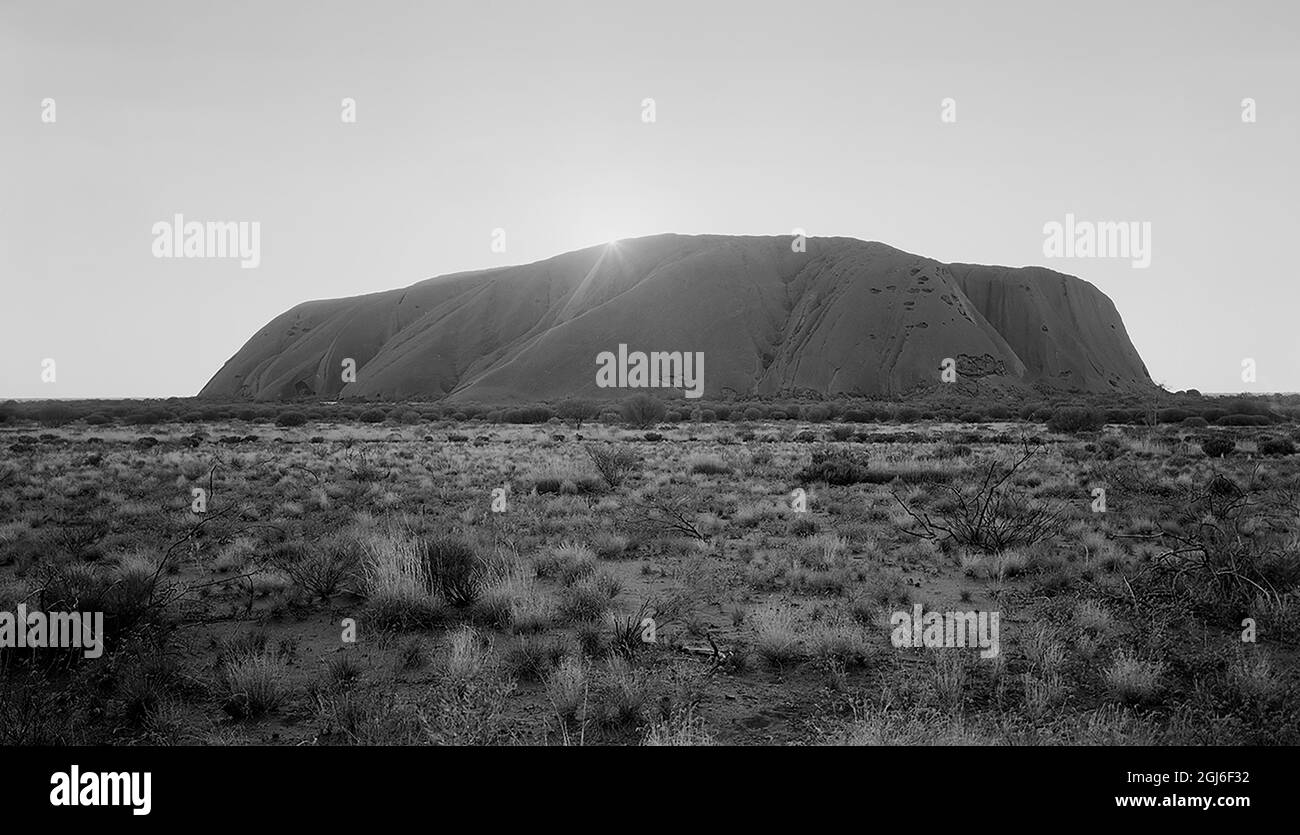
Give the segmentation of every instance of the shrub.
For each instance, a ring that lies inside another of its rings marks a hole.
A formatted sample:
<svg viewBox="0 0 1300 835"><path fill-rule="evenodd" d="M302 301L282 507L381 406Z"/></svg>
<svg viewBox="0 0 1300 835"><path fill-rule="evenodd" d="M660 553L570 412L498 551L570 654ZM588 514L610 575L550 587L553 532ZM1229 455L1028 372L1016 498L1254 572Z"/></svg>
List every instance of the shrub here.
<svg viewBox="0 0 1300 835"><path fill-rule="evenodd" d="M1294 443L1288 438L1271 438L1261 442L1258 447L1260 454L1273 455L1290 455L1295 454L1296 449Z"/></svg>
<svg viewBox="0 0 1300 835"><path fill-rule="evenodd" d="M647 394L639 393L625 400L620 406L620 414L623 420L632 426L638 428L645 428L653 425L663 420L666 414L667 409L664 403L658 399Z"/></svg>
<svg viewBox="0 0 1300 835"><path fill-rule="evenodd" d="M1203 428L1209 425L1209 423L1204 417L1197 416L1186 417L1182 422L1182 426L1189 428Z"/></svg>
<svg viewBox="0 0 1300 835"><path fill-rule="evenodd" d="M373 408L362 411L358 416L358 419L363 422L372 423L381 423L386 419L387 415L383 409L377 408Z"/></svg>
<svg viewBox="0 0 1300 835"><path fill-rule="evenodd" d="M520 424L534 424L545 423L556 415L548 406L528 406L519 408L505 410L503 416L506 422Z"/></svg>
<svg viewBox="0 0 1300 835"><path fill-rule="evenodd" d="M831 427L829 431L830 437L835 441L843 442L849 440L855 432L853 426L844 424L840 424Z"/></svg>
<svg viewBox="0 0 1300 835"><path fill-rule="evenodd" d="M764 415L763 411L757 407L753 406L750 406L743 411L743 418L747 421L757 421L762 419Z"/></svg>
<svg viewBox="0 0 1300 835"><path fill-rule="evenodd" d="M1055 410L1047 422L1047 426L1050 431L1065 433L1092 431L1099 429L1104 425L1104 416L1099 410L1074 407L1067 407Z"/></svg>
<svg viewBox="0 0 1300 835"><path fill-rule="evenodd" d="M304 425L308 420L307 416L301 412L295 411L285 411L278 415L276 421L276 425L282 427L294 427Z"/></svg>
<svg viewBox="0 0 1300 835"><path fill-rule="evenodd" d="M1250 398L1236 398L1225 402L1225 411L1230 415L1250 415L1267 416L1270 410L1269 404L1261 400Z"/></svg>
<svg viewBox="0 0 1300 835"><path fill-rule="evenodd" d="M128 425L154 425L166 422L169 419L167 413L157 409L152 409L135 412L126 416L125 421Z"/></svg>
<svg viewBox="0 0 1300 835"><path fill-rule="evenodd" d="M1175 549L1170 553L1178 559L1171 567L1192 589L1193 597L1224 612L1241 611L1261 594L1286 596L1300 584L1300 567L1294 559L1295 496L1288 487L1267 487L1254 478L1241 484L1218 473L1201 487L1194 487L1178 497L1175 505L1162 510L1169 520L1169 527L1162 530L1162 537Z"/></svg>
<svg viewBox="0 0 1300 835"><path fill-rule="evenodd" d="M638 468L640 461L637 455L628 448L615 446L604 447L588 444L584 449L601 477L611 489L615 489Z"/></svg>
<svg viewBox="0 0 1300 835"><path fill-rule="evenodd" d="M1234 451L1236 447L1235 442L1229 438L1223 437L1211 437L1201 441L1201 447L1203 451L1208 457L1215 458L1222 458Z"/></svg>
<svg viewBox="0 0 1300 835"><path fill-rule="evenodd" d="M564 420L571 421L577 429L581 429L583 422L594 419L599 413L599 406L589 401L577 399L568 399L561 402L556 409L557 416Z"/></svg>
<svg viewBox="0 0 1300 835"><path fill-rule="evenodd" d="M341 590L348 579L358 571L361 565L361 552L359 543L349 538L339 537L326 540L315 548L292 547L283 548L272 554L271 561L299 587L312 597L328 600Z"/></svg>
<svg viewBox="0 0 1300 835"><path fill-rule="evenodd" d="M1240 414L1230 414L1216 420L1215 424L1221 426L1266 426L1271 424L1270 419L1262 415Z"/></svg>
<svg viewBox="0 0 1300 835"><path fill-rule="evenodd" d="M911 423L920 419L921 415L918 409L910 407L900 407L894 414L894 418L897 422L904 423Z"/></svg>
<svg viewBox="0 0 1300 835"><path fill-rule="evenodd" d="M32 414L36 421L42 425L52 427L61 426L75 419L76 415L72 407L63 403L49 403L36 408Z"/></svg>
<svg viewBox="0 0 1300 835"><path fill-rule="evenodd" d="M941 542L951 540L959 545L991 553L1000 553L1010 548L1033 545L1062 533L1066 517L1066 509L1036 500L1014 480L1017 474L1037 451L1027 444L1023 453L1009 464L994 459L984 469L983 475L975 473L967 486L961 488L945 484L940 488L945 494L932 510L915 510L895 493L894 497L915 524L915 529L907 531L912 535Z"/></svg>
<svg viewBox="0 0 1300 835"><path fill-rule="evenodd" d="M800 411L800 415L801 419L811 422L825 422L830 416L830 408L823 404L815 404L802 407Z"/></svg>

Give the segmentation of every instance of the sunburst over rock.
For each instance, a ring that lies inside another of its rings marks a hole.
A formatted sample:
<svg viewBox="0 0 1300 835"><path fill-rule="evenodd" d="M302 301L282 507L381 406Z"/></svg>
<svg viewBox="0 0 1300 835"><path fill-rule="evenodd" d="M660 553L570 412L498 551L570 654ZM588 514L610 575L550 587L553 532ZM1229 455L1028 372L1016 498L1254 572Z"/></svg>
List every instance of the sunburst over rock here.
<svg viewBox="0 0 1300 835"><path fill-rule="evenodd" d="M698 353L704 356L703 395L901 395L939 384L945 361L951 359L961 382L994 390L1033 387L1069 392L1131 392L1151 387L1150 377L1110 299L1082 279L1044 269L946 264L877 243L847 238L808 238L805 252L794 251L789 237L690 236L665 234L570 252L537 263L441 276L401 289L344 299L304 302L270 321L204 386L201 396L439 398L486 402L538 401L573 396L616 399L630 392L597 385L597 356L625 344L630 350ZM350 359L356 366L355 380L341 372Z"/></svg>

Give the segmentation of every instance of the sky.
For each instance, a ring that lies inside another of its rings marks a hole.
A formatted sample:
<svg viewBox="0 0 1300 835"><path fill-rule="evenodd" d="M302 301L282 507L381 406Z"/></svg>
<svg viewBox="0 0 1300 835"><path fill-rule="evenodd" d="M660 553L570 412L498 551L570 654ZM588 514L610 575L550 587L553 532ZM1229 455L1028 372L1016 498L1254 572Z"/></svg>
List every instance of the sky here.
<svg viewBox="0 0 1300 835"><path fill-rule="evenodd" d="M1293 2L923 2L472 2L80 2L0 0L0 397L156 397L193 395L265 322L301 301L386 290L445 273L528 262L611 240L663 232L856 237L948 262L1046 266L1090 281L1114 301L1153 378L1173 389L1300 392L1300 285L1292 259L1300 219L1300 5ZM155 223L184 219L259 224L257 268L242 268L238 258L156 258ZM1047 257L1044 227L1077 221L1149 223L1150 264L1140 269L1131 258ZM355 121L345 121L343 99L355 101Z"/></svg>

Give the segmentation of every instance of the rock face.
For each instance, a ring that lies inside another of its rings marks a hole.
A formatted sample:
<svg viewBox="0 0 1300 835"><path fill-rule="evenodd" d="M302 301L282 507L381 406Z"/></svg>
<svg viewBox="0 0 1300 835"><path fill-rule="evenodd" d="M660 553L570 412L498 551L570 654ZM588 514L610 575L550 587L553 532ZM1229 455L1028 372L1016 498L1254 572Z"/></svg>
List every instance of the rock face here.
<svg viewBox="0 0 1300 835"><path fill-rule="evenodd" d="M703 352L705 396L835 394L900 396L940 384L945 358L953 358L959 384L991 391L1030 388L1117 394L1153 386L1112 302L1089 282L1044 269L945 264L878 243L846 238L808 238L805 252L793 252L790 237L687 236L670 234L628 240L560 255L538 263L437 277L397 290L338 300L304 302L270 321L203 388L200 397L275 399L305 395L322 397L437 398L488 403L533 402L572 396L618 400L634 390L597 387L597 354L618 350ZM343 382L346 359L356 362L355 382Z"/></svg>

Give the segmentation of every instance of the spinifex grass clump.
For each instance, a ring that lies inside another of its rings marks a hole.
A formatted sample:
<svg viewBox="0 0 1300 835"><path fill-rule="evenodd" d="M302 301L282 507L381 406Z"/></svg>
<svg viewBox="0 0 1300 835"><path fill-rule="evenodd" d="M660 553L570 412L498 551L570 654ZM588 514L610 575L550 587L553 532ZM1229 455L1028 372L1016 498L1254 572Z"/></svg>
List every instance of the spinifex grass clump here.
<svg viewBox="0 0 1300 835"><path fill-rule="evenodd" d="M866 452L845 448L823 448L813 452L810 463L797 474L796 478L803 483L823 482L832 486L846 486L869 481L868 458Z"/></svg>
<svg viewBox="0 0 1300 835"><path fill-rule="evenodd" d="M457 608L472 605L480 596L484 566L483 562L472 545L465 540L453 537L437 537L423 542L423 553L430 592L439 594Z"/></svg>
<svg viewBox="0 0 1300 835"><path fill-rule="evenodd" d="M220 670L217 689L222 708L235 719L255 718L274 711L284 702L288 695L284 680L287 674L287 667L279 654L267 648L235 651L226 657Z"/></svg>
<svg viewBox="0 0 1300 835"><path fill-rule="evenodd" d="M363 584L368 601L368 615L381 627L407 628L432 625L443 619L445 603L437 593L427 558L427 551L419 540L400 533L373 536L364 543Z"/></svg>
<svg viewBox="0 0 1300 835"><path fill-rule="evenodd" d="M696 715L692 709L688 708L676 712L664 721L652 723L643 740L644 746L678 746L685 747L710 746L715 744L715 740L706 728L703 718Z"/></svg>
<svg viewBox="0 0 1300 835"><path fill-rule="evenodd" d="M793 613L787 607L767 606L749 614L746 620L755 632L754 648L758 655L775 668L780 668L801 658L804 653L800 635Z"/></svg>
<svg viewBox="0 0 1300 835"><path fill-rule="evenodd" d="M74 563L55 565L42 570L40 583L39 608L44 611L71 612L104 612L104 641L111 647L119 637L132 630L144 627L162 617L166 595L161 593L158 565L153 558L141 552L120 557L115 567Z"/></svg>
<svg viewBox="0 0 1300 835"><path fill-rule="evenodd" d="M494 656L491 643L472 627L463 626L446 637L446 653L442 663L442 675L423 701L420 713L429 741L436 744L465 745L498 744L503 736L502 717L516 682L501 669Z"/></svg>
<svg viewBox="0 0 1300 835"><path fill-rule="evenodd" d="M589 683L585 663L580 659L572 657L565 657L545 677L546 690L553 709L561 722L566 724L574 722L580 718L587 700Z"/></svg>
<svg viewBox="0 0 1300 835"><path fill-rule="evenodd" d="M1141 704L1153 702L1157 700L1162 690L1163 665L1157 662L1140 659L1128 653L1122 651L1117 653L1112 663L1104 672L1104 681L1112 696L1121 702Z"/></svg>
<svg viewBox="0 0 1300 835"><path fill-rule="evenodd" d="M593 475L576 467L552 467L538 475L533 482L533 488L540 494L585 495L598 494L601 489L600 480Z"/></svg>

